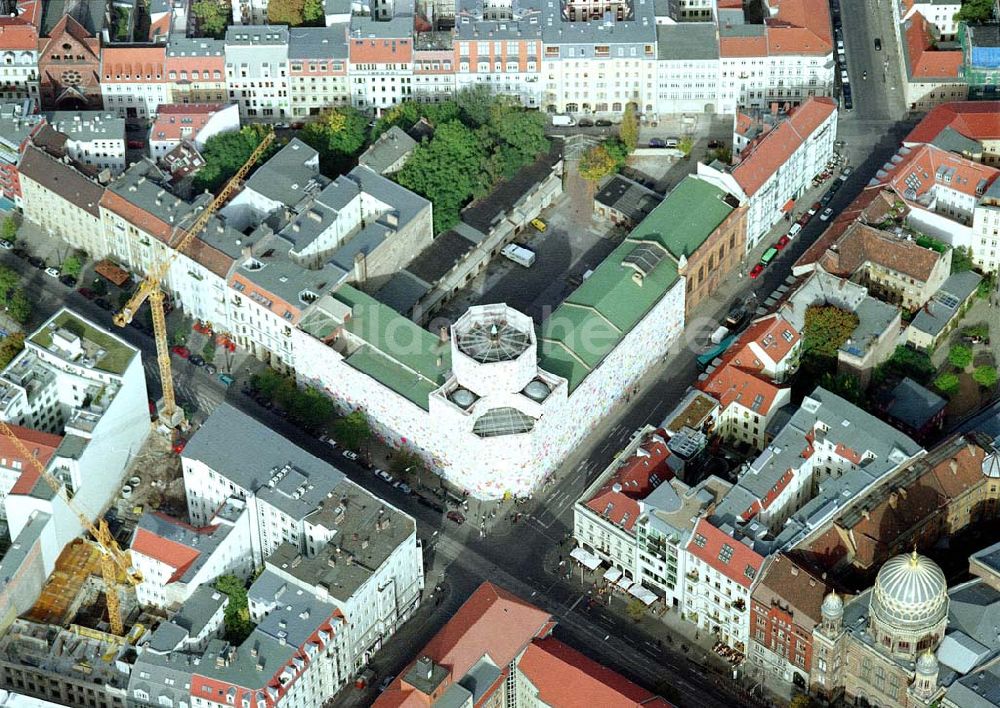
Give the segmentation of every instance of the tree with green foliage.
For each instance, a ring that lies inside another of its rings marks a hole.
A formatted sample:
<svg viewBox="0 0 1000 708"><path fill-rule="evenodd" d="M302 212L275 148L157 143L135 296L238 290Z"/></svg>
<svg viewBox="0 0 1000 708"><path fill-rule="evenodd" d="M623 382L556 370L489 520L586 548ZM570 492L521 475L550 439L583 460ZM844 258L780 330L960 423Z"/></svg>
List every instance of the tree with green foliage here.
<svg viewBox="0 0 1000 708"><path fill-rule="evenodd" d="M974 269L975 265L972 259L972 253L969 247L960 246L952 249L952 256L951 273L955 273L969 271Z"/></svg>
<svg viewBox="0 0 1000 708"><path fill-rule="evenodd" d="M853 404L860 405L865 401L864 391L856 377L849 374L837 374L830 372L826 372L821 377L819 381L819 386L843 398Z"/></svg>
<svg viewBox="0 0 1000 708"><path fill-rule="evenodd" d="M824 358L835 358L839 349L850 337L859 324L859 319L856 314L832 305L813 305L806 309L803 342L803 356L816 356Z"/></svg>
<svg viewBox="0 0 1000 708"><path fill-rule="evenodd" d="M423 466L421 458L412 451L404 448L397 451L393 454L390 463L390 472L396 477L405 481L417 478Z"/></svg>
<svg viewBox="0 0 1000 708"><path fill-rule="evenodd" d="M629 153L633 152L636 148L638 144L639 132L639 120L636 111L636 104L630 101L626 107L619 129L619 138L626 148Z"/></svg>
<svg viewBox="0 0 1000 708"><path fill-rule="evenodd" d="M960 344L955 344L950 349L948 355L948 361L959 370L963 370L971 364L973 357L973 353L970 347Z"/></svg>
<svg viewBox="0 0 1000 708"><path fill-rule="evenodd" d="M216 355L217 346L213 339L209 338L203 346L201 354L206 363L213 363Z"/></svg>
<svg viewBox="0 0 1000 708"><path fill-rule="evenodd" d="M207 140L202 155L206 163L195 175L193 185L196 191L207 190L214 193L239 170L262 141L269 128L260 124L252 124L235 131L230 131L213 136ZM273 142L266 152L258 161L257 165L263 164L277 148Z"/></svg>
<svg viewBox="0 0 1000 708"><path fill-rule="evenodd" d="M290 401L287 409L290 419L305 428L314 430L328 423L334 414L334 406L330 398L320 391L312 387L301 390L296 387L295 392Z"/></svg>
<svg viewBox="0 0 1000 708"><path fill-rule="evenodd" d="M693 149L694 145L694 140L689 136L683 136L678 142L677 149L683 153L685 157L689 156Z"/></svg>
<svg viewBox="0 0 1000 708"><path fill-rule="evenodd" d="M954 16L955 23L961 22L974 23L988 22L993 19L994 0L963 0L960 9Z"/></svg>
<svg viewBox="0 0 1000 708"><path fill-rule="evenodd" d="M251 377L251 384L252 388L265 398L273 400L284 383L286 378L272 369L265 369L264 371Z"/></svg>
<svg viewBox="0 0 1000 708"><path fill-rule="evenodd" d="M732 149L728 146L721 146L723 147L713 149L709 154L710 158L713 160L717 160L725 164L732 164Z"/></svg>
<svg viewBox="0 0 1000 708"><path fill-rule="evenodd" d="M952 372L944 372L934 379L933 386L938 390L946 395L950 396L958 391L960 382L958 375Z"/></svg>
<svg viewBox="0 0 1000 708"><path fill-rule="evenodd" d="M963 328L962 335L967 337L978 338L985 340L989 337L989 324L986 322L979 322Z"/></svg>
<svg viewBox="0 0 1000 708"><path fill-rule="evenodd" d="M459 111L459 119L466 125L473 129L491 124L492 109L497 100L488 87L478 84L459 91L454 97L454 101Z"/></svg>
<svg viewBox="0 0 1000 708"><path fill-rule="evenodd" d="M0 232L0 236L5 240L11 242L15 241L19 227L19 223L14 215L9 215L3 220L2 229Z"/></svg>
<svg viewBox="0 0 1000 708"><path fill-rule="evenodd" d="M20 283L20 277L18 273L12 269L6 266L0 266L0 302L7 302L12 294L18 287Z"/></svg>
<svg viewBox="0 0 1000 708"><path fill-rule="evenodd" d="M334 436L343 447L353 450L360 450L367 445L372 436L371 427L365 414L361 411L355 411L339 419L333 425Z"/></svg>
<svg viewBox="0 0 1000 708"><path fill-rule="evenodd" d="M996 276L992 273L984 275L977 288L977 297L988 300L995 291L996 283Z"/></svg>
<svg viewBox="0 0 1000 708"><path fill-rule="evenodd" d="M83 265L80 258L74 255L71 255L64 260L60 269L61 273L75 277L79 277L82 270Z"/></svg>
<svg viewBox="0 0 1000 708"><path fill-rule="evenodd" d="M248 638L255 627L250 618L246 585L244 581L233 575L224 575L218 577L215 582L215 588L228 596L229 600L224 612L225 639L235 645L239 645Z"/></svg>
<svg viewBox="0 0 1000 708"><path fill-rule="evenodd" d="M310 25L321 26L325 26L325 13L323 0L305 0L303 10L304 24Z"/></svg>
<svg viewBox="0 0 1000 708"><path fill-rule="evenodd" d="M191 5L191 11L197 21L197 26L202 34L219 40L225 36L226 29L230 22L230 16L229 9L218 0L198 0Z"/></svg>
<svg viewBox="0 0 1000 708"><path fill-rule="evenodd" d="M283 24L293 26L298 26L304 23L304 0L269 0L267 7L268 19L271 24Z"/></svg>
<svg viewBox="0 0 1000 708"><path fill-rule="evenodd" d="M449 229L459 220L461 209L476 191L483 166L484 155L476 134L460 122L456 120L439 125L430 141L418 146L400 171L394 176L398 183L431 201L434 206L434 231L440 233Z"/></svg>
<svg viewBox="0 0 1000 708"><path fill-rule="evenodd" d="M441 103L429 104L419 103L415 101L406 101L385 110L373 129L372 136L372 141L391 127L396 126L407 131L423 118L434 126L454 120L461 120L461 111L455 100L449 100Z"/></svg>
<svg viewBox="0 0 1000 708"><path fill-rule="evenodd" d="M7 313L16 321L21 324L25 324L30 318L32 311L32 302L23 289L17 288L9 298L7 302Z"/></svg>
<svg viewBox="0 0 1000 708"><path fill-rule="evenodd" d="M6 367L20 351L24 349L25 338L23 332L14 332L0 340L0 368Z"/></svg>
<svg viewBox="0 0 1000 708"><path fill-rule="evenodd" d="M646 606L639 600L635 598L629 600L626 606L626 614L635 622L639 622L646 614Z"/></svg>
<svg viewBox="0 0 1000 708"><path fill-rule="evenodd" d="M321 170L329 176L336 176L350 169L355 163L356 156L364 146L367 130L367 122L363 114L351 107L342 107L327 110L315 121L309 123L300 133L299 138L318 151L320 155Z"/></svg>
<svg viewBox="0 0 1000 708"><path fill-rule="evenodd" d="M998 379L998 373L996 367L989 365L983 365L976 368L972 375L973 379L982 387L988 389L992 389L996 386Z"/></svg>
<svg viewBox="0 0 1000 708"><path fill-rule="evenodd" d="M889 359L876 370L873 378L878 384L889 378L898 378L909 377L922 385L927 383L934 377L936 370L928 354L900 344Z"/></svg>

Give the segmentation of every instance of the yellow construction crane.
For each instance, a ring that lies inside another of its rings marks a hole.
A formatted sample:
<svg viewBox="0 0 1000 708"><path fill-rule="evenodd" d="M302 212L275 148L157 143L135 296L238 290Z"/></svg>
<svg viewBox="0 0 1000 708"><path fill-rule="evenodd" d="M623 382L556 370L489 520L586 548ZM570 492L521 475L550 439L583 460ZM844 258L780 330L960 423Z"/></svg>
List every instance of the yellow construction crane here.
<svg viewBox="0 0 1000 708"><path fill-rule="evenodd" d="M112 535L105 519L101 518L96 525L74 504L65 487L25 446L6 422L0 419L0 431L7 436L26 462L36 468L42 478L64 502L71 511L77 515L84 528L91 534L101 550L101 567L105 590L111 633L123 637L124 631L118 591L119 581L119 574L123 575L129 584L136 587L143 579L141 573L132 566L128 551L122 550Z"/></svg>
<svg viewBox="0 0 1000 708"><path fill-rule="evenodd" d="M182 232L171 254L161 262L153 265L123 308L113 318L116 325L123 327L129 324L140 307L148 300L150 304L163 397L163 403L160 413L161 420L171 427L176 427L183 422L183 411L177 410L172 378L170 356L163 303L164 297L161 285L175 259L207 225L214 214L225 203L257 161L269 147L275 136L273 131L268 131L248 159L225 185L211 203L200 212L194 222Z"/></svg>

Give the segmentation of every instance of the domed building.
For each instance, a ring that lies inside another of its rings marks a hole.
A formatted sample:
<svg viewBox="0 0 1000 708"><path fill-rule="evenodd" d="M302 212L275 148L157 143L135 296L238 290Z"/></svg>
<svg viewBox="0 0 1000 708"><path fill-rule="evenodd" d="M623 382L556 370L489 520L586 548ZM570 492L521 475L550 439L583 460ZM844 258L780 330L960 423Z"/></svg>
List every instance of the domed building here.
<svg viewBox="0 0 1000 708"><path fill-rule="evenodd" d="M948 609L947 582L941 569L930 559L915 552L911 554L896 556L885 563L879 572L872 592L869 607L869 631L878 644L894 654L914 658L920 653L937 645L943 637L947 623Z"/></svg>

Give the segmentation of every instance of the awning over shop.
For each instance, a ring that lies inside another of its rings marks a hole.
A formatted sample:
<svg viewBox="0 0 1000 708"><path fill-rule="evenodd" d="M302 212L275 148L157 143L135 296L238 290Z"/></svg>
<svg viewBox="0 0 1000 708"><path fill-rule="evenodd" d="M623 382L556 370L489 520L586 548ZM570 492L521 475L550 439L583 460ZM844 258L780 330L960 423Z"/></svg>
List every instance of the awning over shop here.
<svg viewBox="0 0 1000 708"><path fill-rule="evenodd" d="M656 594L637 583L630 588L629 587L628 593L641 601L647 606L653 604L658 599Z"/></svg>
<svg viewBox="0 0 1000 708"><path fill-rule="evenodd" d="M573 549L570 555L588 569L593 570L600 566L601 563L601 559L580 547Z"/></svg>
<svg viewBox="0 0 1000 708"><path fill-rule="evenodd" d="M786 213L791 212L794 207L794 203L795 205L794 199L789 199L782 208L782 213Z"/></svg>
<svg viewBox="0 0 1000 708"><path fill-rule="evenodd" d="M608 581L613 583L617 580L623 576L622 571L613 567L604 572L603 578Z"/></svg>
<svg viewBox="0 0 1000 708"><path fill-rule="evenodd" d="M623 574L616 582L616 586L617 585L624 590L627 590L632 584L632 580Z"/></svg>

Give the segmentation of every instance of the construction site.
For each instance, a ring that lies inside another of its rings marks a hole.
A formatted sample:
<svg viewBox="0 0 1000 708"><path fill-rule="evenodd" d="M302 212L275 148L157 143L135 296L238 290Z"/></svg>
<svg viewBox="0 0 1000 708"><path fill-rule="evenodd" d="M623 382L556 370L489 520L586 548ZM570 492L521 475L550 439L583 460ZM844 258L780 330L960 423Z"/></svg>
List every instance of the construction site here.
<svg viewBox="0 0 1000 708"><path fill-rule="evenodd" d="M124 573L118 573L116 591L124 630L121 636L113 633L101 563L102 550L90 537L76 539L64 548L32 608L14 620L0 640L0 673L4 685L27 689L37 695L45 690L44 674L59 673L68 687L78 682L82 690L89 685L109 699L121 691L122 705L137 642L164 617L138 606L135 593ZM127 470L126 482L105 513L104 519L120 547L127 548L136 523L145 510L160 510L186 517L180 458L171 450L169 439L153 433ZM118 705L86 693L51 696L69 705ZM34 679L34 691L26 682Z"/></svg>

